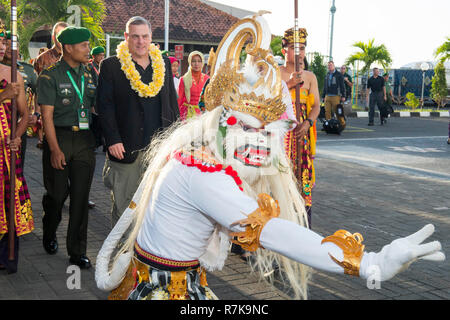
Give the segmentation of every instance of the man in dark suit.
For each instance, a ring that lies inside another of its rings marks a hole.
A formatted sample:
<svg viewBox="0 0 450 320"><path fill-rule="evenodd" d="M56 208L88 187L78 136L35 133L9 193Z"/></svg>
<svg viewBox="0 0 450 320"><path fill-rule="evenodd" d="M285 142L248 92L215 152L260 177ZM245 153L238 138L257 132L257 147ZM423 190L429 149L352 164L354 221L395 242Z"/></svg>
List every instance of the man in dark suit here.
<svg viewBox="0 0 450 320"><path fill-rule="evenodd" d="M101 125L108 153L103 171L103 178L105 186L111 189L113 202L112 209L112 225L113 227L129 204L139 184L141 175L145 170L142 165L143 149L146 148L154 134L169 126L178 119L179 115L176 92L173 83L170 60L166 57L162 57L165 67L163 86L156 95L144 96L131 86L130 81L121 69L122 62L116 55L101 61L97 95L97 106ZM153 59L149 54L149 50L152 40L151 25L147 20L141 17L133 17L126 23L125 42L132 59L131 68L135 68L144 84L157 83L153 76L154 71L152 65ZM159 76L161 72L155 72L155 78Z"/></svg>

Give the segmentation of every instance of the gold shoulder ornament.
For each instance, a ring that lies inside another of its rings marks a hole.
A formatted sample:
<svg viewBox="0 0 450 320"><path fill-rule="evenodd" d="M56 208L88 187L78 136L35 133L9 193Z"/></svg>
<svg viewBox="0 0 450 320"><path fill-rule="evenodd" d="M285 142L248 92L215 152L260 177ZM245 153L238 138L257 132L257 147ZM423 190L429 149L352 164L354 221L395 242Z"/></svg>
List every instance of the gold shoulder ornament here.
<svg viewBox="0 0 450 320"><path fill-rule="evenodd" d="M344 273L350 275L359 276L360 265L364 251L365 246L362 243L364 239L360 233L356 233L352 234L345 230L337 230L334 234L323 239L321 243L329 242L333 243L343 250L344 257L343 261L339 261L330 254L329 255L333 261L339 265L344 269Z"/></svg>
<svg viewBox="0 0 450 320"><path fill-rule="evenodd" d="M231 232L230 235L232 239L231 242L240 245L244 249L248 251L256 251L259 247L263 248L260 244L259 240L262 230L270 219L278 217L280 213L280 208L277 201L275 200L267 194L262 193L258 195L258 203L259 207L245 219L233 223L232 226L239 224L242 226L246 226L246 230L242 232ZM236 239L232 238L236 237Z"/></svg>

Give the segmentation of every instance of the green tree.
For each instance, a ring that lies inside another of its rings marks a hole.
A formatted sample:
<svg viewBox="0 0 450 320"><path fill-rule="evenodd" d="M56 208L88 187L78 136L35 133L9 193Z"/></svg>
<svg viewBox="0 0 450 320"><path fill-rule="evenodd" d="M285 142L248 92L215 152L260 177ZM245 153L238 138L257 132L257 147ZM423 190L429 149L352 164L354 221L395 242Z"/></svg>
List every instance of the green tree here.
<svg viewBox="0 0 450 320"><path fill-rule="evenodd" d="M432 79L431 97L435 100L438 105L438 109L445 104L445 102L448 92L447 87L446 76L446 72L443 60L441 60L434 69L435 73Z"/></svg>
<svg viewBox="0 0 450 320"><path fill-rule="evenodd" d="M410 92L409 91L406 95L407 102L406 100L405 105L411 107L414 111L420 104L420 100L416 97L414 93Z"/></svg>
<svg viewBox="0 0 450 320"><path fill-rule="evenodd" d="M377 63L381 64L384 70L387 70L389 66L392 62L391 56L389 52L384 44L378 45L379 46L374 45L374 39L371 39L367 44L363 42L356 42L352 46L361 50L360 52L356 52L352 54L347 58L346 63L348 65L354 65L355 61L360 61L364 64L360 71L363 73L368 73L373 63Z"/></svg>
<svg viewBox="0 0 450 320"><path fill-rule="evenodd" d="M348 65L352 65L355 66L355 62L360 61L363 65L360 71L362 74L366 74L368 80L371 67L374 63L382 64L381 65L385 71L388 70L389 66L392 62L391 56L389 52L384 44L378 45L374 45L375 39L371 39L366 43L360 41L353 44L353 46L361 51L352 54L348 57L345 63Z"/></svg>
<svg viewBox="0 0 450 320"><path fill-rule="evenodd" d="M20 51L24 58L29 58L28 45L34 33L42 26L48 26L50 29L57 21L67 21L73 13L68 13L69 6L79 6L81 13L80 20L82 26L87 28L92 32L91 45L97 45L104 44L104 33L101 26L106 14L106 9L103 0L69 0L65 1L59 0L17 0L18 29L20 44ZM0 5L6 9L10 8L10 0L0 0ZM7 24L10 21L9 16L10 12L7 10L3 14Z"/></svg>
<svg viewBox="0 0 450 320"><path fill-rule="evenodd" d="M440 57L440 61L445 62L445 61L450 59L450 37L447 37L447 40L441 46L436 49L435 54L436 58Z"/></svg>
<svg viewBox="0 0 450 320"><path fill-rule="evenodd" d="M315 53L312 53L312 59L309 63L309 71L313 72L315 75L317 79L319 91L321 97L323 91L324 83L327 72L327 65L326 65L324 60L324 56L317 52L313 52Z"/></svg>

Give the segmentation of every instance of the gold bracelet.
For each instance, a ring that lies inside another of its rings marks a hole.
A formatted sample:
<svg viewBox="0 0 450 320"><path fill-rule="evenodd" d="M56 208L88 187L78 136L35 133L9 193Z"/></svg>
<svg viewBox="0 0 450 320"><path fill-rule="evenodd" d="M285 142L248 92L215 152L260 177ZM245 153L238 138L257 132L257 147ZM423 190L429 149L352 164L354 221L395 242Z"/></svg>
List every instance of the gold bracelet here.
<svg viewBox="0 0 450 320"><path fill-rule="evenodd" d="M329 242L333 243L339 247L343 250L344 259L340 262L330 254L331 259L340 266L344 268L344 273L350 275L359 276L360 265L364 251L365 246L362 243L364 239L360 233L356 233L352 234L345 230L337 230L334 234L323 239L321 243Z"/></svg>

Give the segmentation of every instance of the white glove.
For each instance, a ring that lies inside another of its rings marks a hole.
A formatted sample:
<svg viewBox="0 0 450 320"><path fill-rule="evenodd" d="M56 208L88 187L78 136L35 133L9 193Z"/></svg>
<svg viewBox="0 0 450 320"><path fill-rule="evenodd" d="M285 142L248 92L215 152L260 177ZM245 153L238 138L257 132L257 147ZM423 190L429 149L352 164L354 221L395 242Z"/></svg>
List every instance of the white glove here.
<svg viewBox="0 0 450 320"><path fill-rule="evenodd" d="M419 259L434 261L445 261L445 255L441 250L441 245L439 241L435 241L424 244L420 244L431 235L435 229L432 224L429 224L417 232L407 237L394 240L391 244L384 246L379 253L364 253L361 263L360 270L360 277L367 279L370 277L374 280L381 281L385 281L391 279L397 274L407 269L411 263Z"/></svg>

